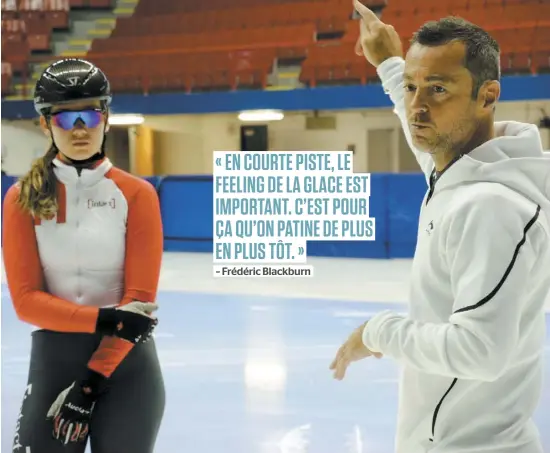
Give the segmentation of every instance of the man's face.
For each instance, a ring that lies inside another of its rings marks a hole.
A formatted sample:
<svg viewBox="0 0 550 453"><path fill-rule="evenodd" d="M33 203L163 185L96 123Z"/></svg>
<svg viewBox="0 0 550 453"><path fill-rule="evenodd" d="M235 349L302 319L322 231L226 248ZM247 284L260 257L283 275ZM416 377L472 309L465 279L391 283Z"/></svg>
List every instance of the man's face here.
<svg viewBox="0 0 550 453"><path fill-rule="evenodd" d="M479 108L480 102L472 97L473 80L469 71L464 67L465 45L457 41L445 45L429 47L416 44L412 45L406 57L404 80L406 113L414 146L418 149L432 154L457 150L472 140L478 126L481 115L486 114L483 109Z"/></svg>

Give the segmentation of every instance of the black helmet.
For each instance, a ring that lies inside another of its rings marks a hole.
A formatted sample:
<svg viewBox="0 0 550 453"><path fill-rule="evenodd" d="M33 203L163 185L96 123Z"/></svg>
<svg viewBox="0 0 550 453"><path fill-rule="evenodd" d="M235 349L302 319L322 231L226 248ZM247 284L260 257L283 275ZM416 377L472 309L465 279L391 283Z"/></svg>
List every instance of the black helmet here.
<svg viewBox="0 0 550 453"><path fill-rule="evenodd" d="M111 102L111 94L109 81L103 72L97 67L86 60L75 58L69 58L57 61L46 68L36 83L34 97L34 108L41 115L46 114L52 106L68 102L82 100L101 100L105 109Z"/></svg>

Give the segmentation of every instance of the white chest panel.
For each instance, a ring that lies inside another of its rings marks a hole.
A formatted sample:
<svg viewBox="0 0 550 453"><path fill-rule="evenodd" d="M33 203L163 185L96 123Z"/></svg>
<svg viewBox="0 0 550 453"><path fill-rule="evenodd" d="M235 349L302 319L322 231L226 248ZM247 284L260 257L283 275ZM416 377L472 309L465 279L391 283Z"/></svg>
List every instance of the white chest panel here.
<svg viewBox="0 0 550 453"><path fill-rule="evenodd" d="M82 177L69 177L61 171L56 173L65 186L66 196L66 207L65 222L61 223L55 218L35 226L38 247L47 289L51 293L61 298L86 305L103 306L118 304L123 296L124 288L124 268L126 232L126 224L128 212L128 204L122 192L112 180L103 177L99 179Z"/></svg>

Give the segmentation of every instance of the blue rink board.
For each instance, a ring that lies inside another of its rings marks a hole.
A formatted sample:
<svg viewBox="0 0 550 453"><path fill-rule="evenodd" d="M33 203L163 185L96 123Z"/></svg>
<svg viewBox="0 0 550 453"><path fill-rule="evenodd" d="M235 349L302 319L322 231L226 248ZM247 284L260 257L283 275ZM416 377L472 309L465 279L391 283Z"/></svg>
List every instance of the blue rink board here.
<svg viewBox="0 0 550 453"><path fill-rule="evenodd" d="M425 177L421 173L397 174L373 173L371 177L371 194L369 200L369 216L375 220L375 241L307 241L307 256L386 259L391 258L410 258L414 255L420 207L427 188ZM161 177L157 176L144 178L152 184L158 192L162 215L165 251L196 252L213 252L213 175L181 175ZM2 202L8 188L17 180L13 176L2 175Z"/></svg>
<svg viewBox="0 0 550 453"><path fill-rule="evenodd" d="M424 175L419 173L398 174L373 173L371 177L371 189L369 201L369 216L375 219L375 228L376 232L374 241L307 241L307 256L313 256L384 259L389 258L411 258L414 254L420 208L427 186ZM212 176L167 176L160 181L159 190L165 233L165 250L185 252L213 252L213 191Z"/></svg>

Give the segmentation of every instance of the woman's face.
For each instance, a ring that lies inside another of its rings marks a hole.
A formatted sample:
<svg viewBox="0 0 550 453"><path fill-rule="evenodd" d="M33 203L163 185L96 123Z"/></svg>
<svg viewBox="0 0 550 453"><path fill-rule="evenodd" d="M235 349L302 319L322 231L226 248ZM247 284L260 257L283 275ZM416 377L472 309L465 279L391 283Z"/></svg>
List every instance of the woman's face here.
<svg viewBox="0 0 550 453"><path fill-rule="evenodd" d="M100 151L103 140L104 134L108 129L107 118L107 114L101 112L101 105L99 101L80 101L52 108L52 113L50 121L51 133L45 118L42 116L40 120L42 128L47 136L52 138L55 144L61 153L67 157L74 160L84 160L89 158Z"/></svg>

